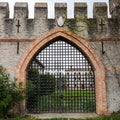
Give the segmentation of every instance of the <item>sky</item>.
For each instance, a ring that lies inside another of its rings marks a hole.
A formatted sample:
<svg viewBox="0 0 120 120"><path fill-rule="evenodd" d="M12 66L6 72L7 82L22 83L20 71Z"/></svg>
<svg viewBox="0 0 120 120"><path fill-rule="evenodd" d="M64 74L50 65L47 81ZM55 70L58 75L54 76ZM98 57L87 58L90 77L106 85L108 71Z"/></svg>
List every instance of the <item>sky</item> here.
<svg viewBox="0 0 120 120"><path fill-rule="evenodd" d="M10 13L10 18L13 18L14 8L13 10L15 2L28 2L29 12L29 18L34 18L34 6L35 2L46 2L48 5L48 18L51 19L55 18L55 14L54 16L55 11L54 7L54 3L67 3L67 17L70 18L74 18L74 2L85 3L87 3L87 8L88 18L93 18L93 3L96 2L105 2L107 4L108 8L108 17L110 17L109 8L109 0L0 0L0 2L7 2L9 3Z"/></svg>

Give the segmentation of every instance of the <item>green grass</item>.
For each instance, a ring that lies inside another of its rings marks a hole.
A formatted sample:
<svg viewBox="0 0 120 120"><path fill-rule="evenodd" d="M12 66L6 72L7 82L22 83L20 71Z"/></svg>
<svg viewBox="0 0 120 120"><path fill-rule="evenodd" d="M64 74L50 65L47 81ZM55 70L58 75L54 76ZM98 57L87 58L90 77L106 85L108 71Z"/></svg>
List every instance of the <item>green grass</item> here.
<svg viewBox="0 0 120 120"><path fill-rule="evenodd" d="M94 95L94 90L69 90L65 89L63 90L62 91L63 95L66 96L76 96L85 97L89 96L89 97ZM53 95L57 95L60 94L60 91L58 90L54 92Z"/></svg>
<svg viewBox="0 0 120 120"><path fill-rule="evenodd" d="M65 89L61 92L60 90L56 90L56 91L50 94L46 95L39 95L39 93L37 98L36 96L36 101L34 107L35 110L36 108L40 111L52 111L52 112L56 111L61 112L58 110L62 109L64 113L64 111L72 112L73 111L74 113L74 110L81 113L82 112L94 112L95 110L94 91L90 90L69 90ZM62 100L60 97L61 93L63 95ZM30 110L29 107L28 109ZM32 108L33 110L33 107Z"/></svg>

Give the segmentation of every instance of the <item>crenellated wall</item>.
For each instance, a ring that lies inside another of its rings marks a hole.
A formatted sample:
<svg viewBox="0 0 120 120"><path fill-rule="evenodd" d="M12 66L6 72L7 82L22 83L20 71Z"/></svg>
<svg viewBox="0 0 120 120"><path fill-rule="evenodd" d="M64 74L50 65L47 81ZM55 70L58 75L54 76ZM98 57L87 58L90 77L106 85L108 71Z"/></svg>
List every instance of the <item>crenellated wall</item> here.
<svg viewBox="0 0 120 120"><path fill-rule="evenodd" d="M87 19L87 6L86 4L76 3L75 6L75 18L73 19L67 19L66 8L66 4L56 4L55 7L56 10L55 19L47 19L47 4L45 3L36 3L35 6L35 14L34 19L28 19L28 14L29 12L27 3L16 3L14 9L14 17L13 19L9 19L9 7L8 3L0 3L0 65L2 65L7 69L10 74L12 78L16 76L17 66L18 62L20 62L21 58L26 51L29 46L38 38L41 38L42 35L47 32L58 27L61 27L78 35L78 36L83 38L91 45L98 55L103 63L105 67L106 72L107 94L107 98L108 110L109 112L118 111L120 110L120 21L120 16L119 18L120 10L120 6L116 6L118 7L114 10L113 18L107 18L107 9L106 4L100 3L98 3L94 4L94 18L92 19Z"/></svg>
<svg viewBox="0 0 120 120"><path fill-rule="evenodd" d="M120 1L118 0L110 0L110 11L111 13L114 12L115 7L119 5L117 4L120 4Z"/></svg>
<svg viewBox="0 0 120 120"><path fill-rule="evenodd" d="M0 3L0 26L1 30L0 34L0 38L9 38L30 39L35 39L41 35L45 32L56 27L58 27L57 20L60 16L63 16L65 20L66 19L70 21L68 22L75 22L76 17L79 19L83 19L83 18L87 20L92 24L92 22L94 23L92 27L94 28L95 26L95 30L94 31L98 33L93 37L97 37L99 34L101 27L99 24L100 24L100 20L103 19L104 24L105 23L104 27L106 32L104 37L112 37L109 35L111 35L109 27L111 27L111 24L117 24L115 23L117 22L112 19L108 19L107 16L107 8L106 4L102 3L98 3L94 4L94 9L93 14L94 12L94 18L92 19L87 19L87 6L84 2L84 4L78 3L75 4L75 19L67 19L66 10L66 4L57 4L56 2L55 9L55 19L47 19L47 4L45 3L36 3L35 6L35 14L34 19L28 19L28 12L29 14L28 8L28 4L26 3L16 3L14 7L14 17L13 19L9 19L9 7L8 3ZM19 33L17 33L18 27L16 26L18 23L18 19L20 24L19 31ZM81 34L85 31L89 32L88 31L89 29L87 25L86 28L84 31L81 31ZM80 22L78 24L81 22L83 24L88 24L83 21L85 20L80 20ZM88 33L89 34L87 37L92 34ZM67 27L65 24L64 25L64 27ZM86 35L84 36L83 34L83 37L86 37Z"/></svg>

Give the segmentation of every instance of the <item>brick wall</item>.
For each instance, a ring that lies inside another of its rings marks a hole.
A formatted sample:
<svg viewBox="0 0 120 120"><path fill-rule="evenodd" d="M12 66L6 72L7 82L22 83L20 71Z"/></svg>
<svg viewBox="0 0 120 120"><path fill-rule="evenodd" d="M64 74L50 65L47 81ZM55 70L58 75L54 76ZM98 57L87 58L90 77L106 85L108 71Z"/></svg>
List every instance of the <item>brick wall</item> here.
<svg viewBox="0 0 120 120"><path fill-rule="evenodd" d="M45 4L36 4L35 9L35 15L34 19L28 19L28 11L27 4L25 4L17 3L15 6L14 19L9 19L9 15L8 11L9 11L7 3L0 3L0 65L2 65L7 69L11 76L11 79L16 76L18 70L18 65L29 48L33 45L34 48L34 43L37 39L41 40L45 33L47 32L47 35L50 35L49 31L54 30L55 30L60 27L57 22L57 20L61 15L65 21L64 25L60 28L66 29L64 30L70 31L78 36L77 39L82 38L84 38L85 45L87 41L88 46L92 47L95 52L99 58L99 59L103 64L105 68L105 78L106 88L104 87L105 94L101 94L103 95L103 102L104 102L106 94L107 94L107 102L104 104L107 104L108 110L108 111L105 110L101 111L101 108L98 108L100 112L97 113L103 114L101 113L107 111L108 112L119 111L120 109L120 61L120 25L119 21L120 19L119 17L108 19L107 16L107 12L106 5L104 4L95 4L94 7L94 19L87 19L86 16L87 12L87 8L86 4L76 4L75 11L75 19L66 19L66 5L62 5L56 4L56 15L55 19L47 19L47 5ZM120 14L119 10L119 6L116 11L117 16L118 15ZM24 77L25 79L25 73L23 73L24 71L19 75ZM19 20L20 25L19 29L17 28L18 20ZM69 35L66 39L70 39ZM100 24L103 22L103 26ZM54 35L54 37L56 36L58 35ZM104 82L100 84L104 84ZM98 95L100 92L99 90ZM99 78L100 80L100 75Z"/></svg>

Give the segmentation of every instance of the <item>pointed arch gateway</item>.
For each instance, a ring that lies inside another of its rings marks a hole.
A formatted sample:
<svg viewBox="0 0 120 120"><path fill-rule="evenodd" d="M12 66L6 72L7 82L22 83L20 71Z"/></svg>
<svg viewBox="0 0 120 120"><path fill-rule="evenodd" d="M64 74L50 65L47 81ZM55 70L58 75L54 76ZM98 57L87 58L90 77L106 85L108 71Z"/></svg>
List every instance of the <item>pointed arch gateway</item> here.
<svg viewBox="0 0 120 120"><path fill-rule="evenodd" d="M60 37L64 38L65 39L69 42L73 43L77 48L83 51L83 52L90 62L93 68L95 77L95 97L96 113L99 114L105 114L109 111L107 111L107 106L106 89L105 71L105 70L104 66L102 62L97 54L94 49L90 46L89 42L88 42L82 38L79 37L71 32L66 30L62 28L56 28L48 32L42 36L34 42L31 44L22 57L17 66L16 75L17 79L22 82L26 87L26 77L27 69L32 59L36 54L40 50L44 48L47 44L52 42L55 38ZM24 101L24 103L23 102L25 108L26 106Z"/></svg>

